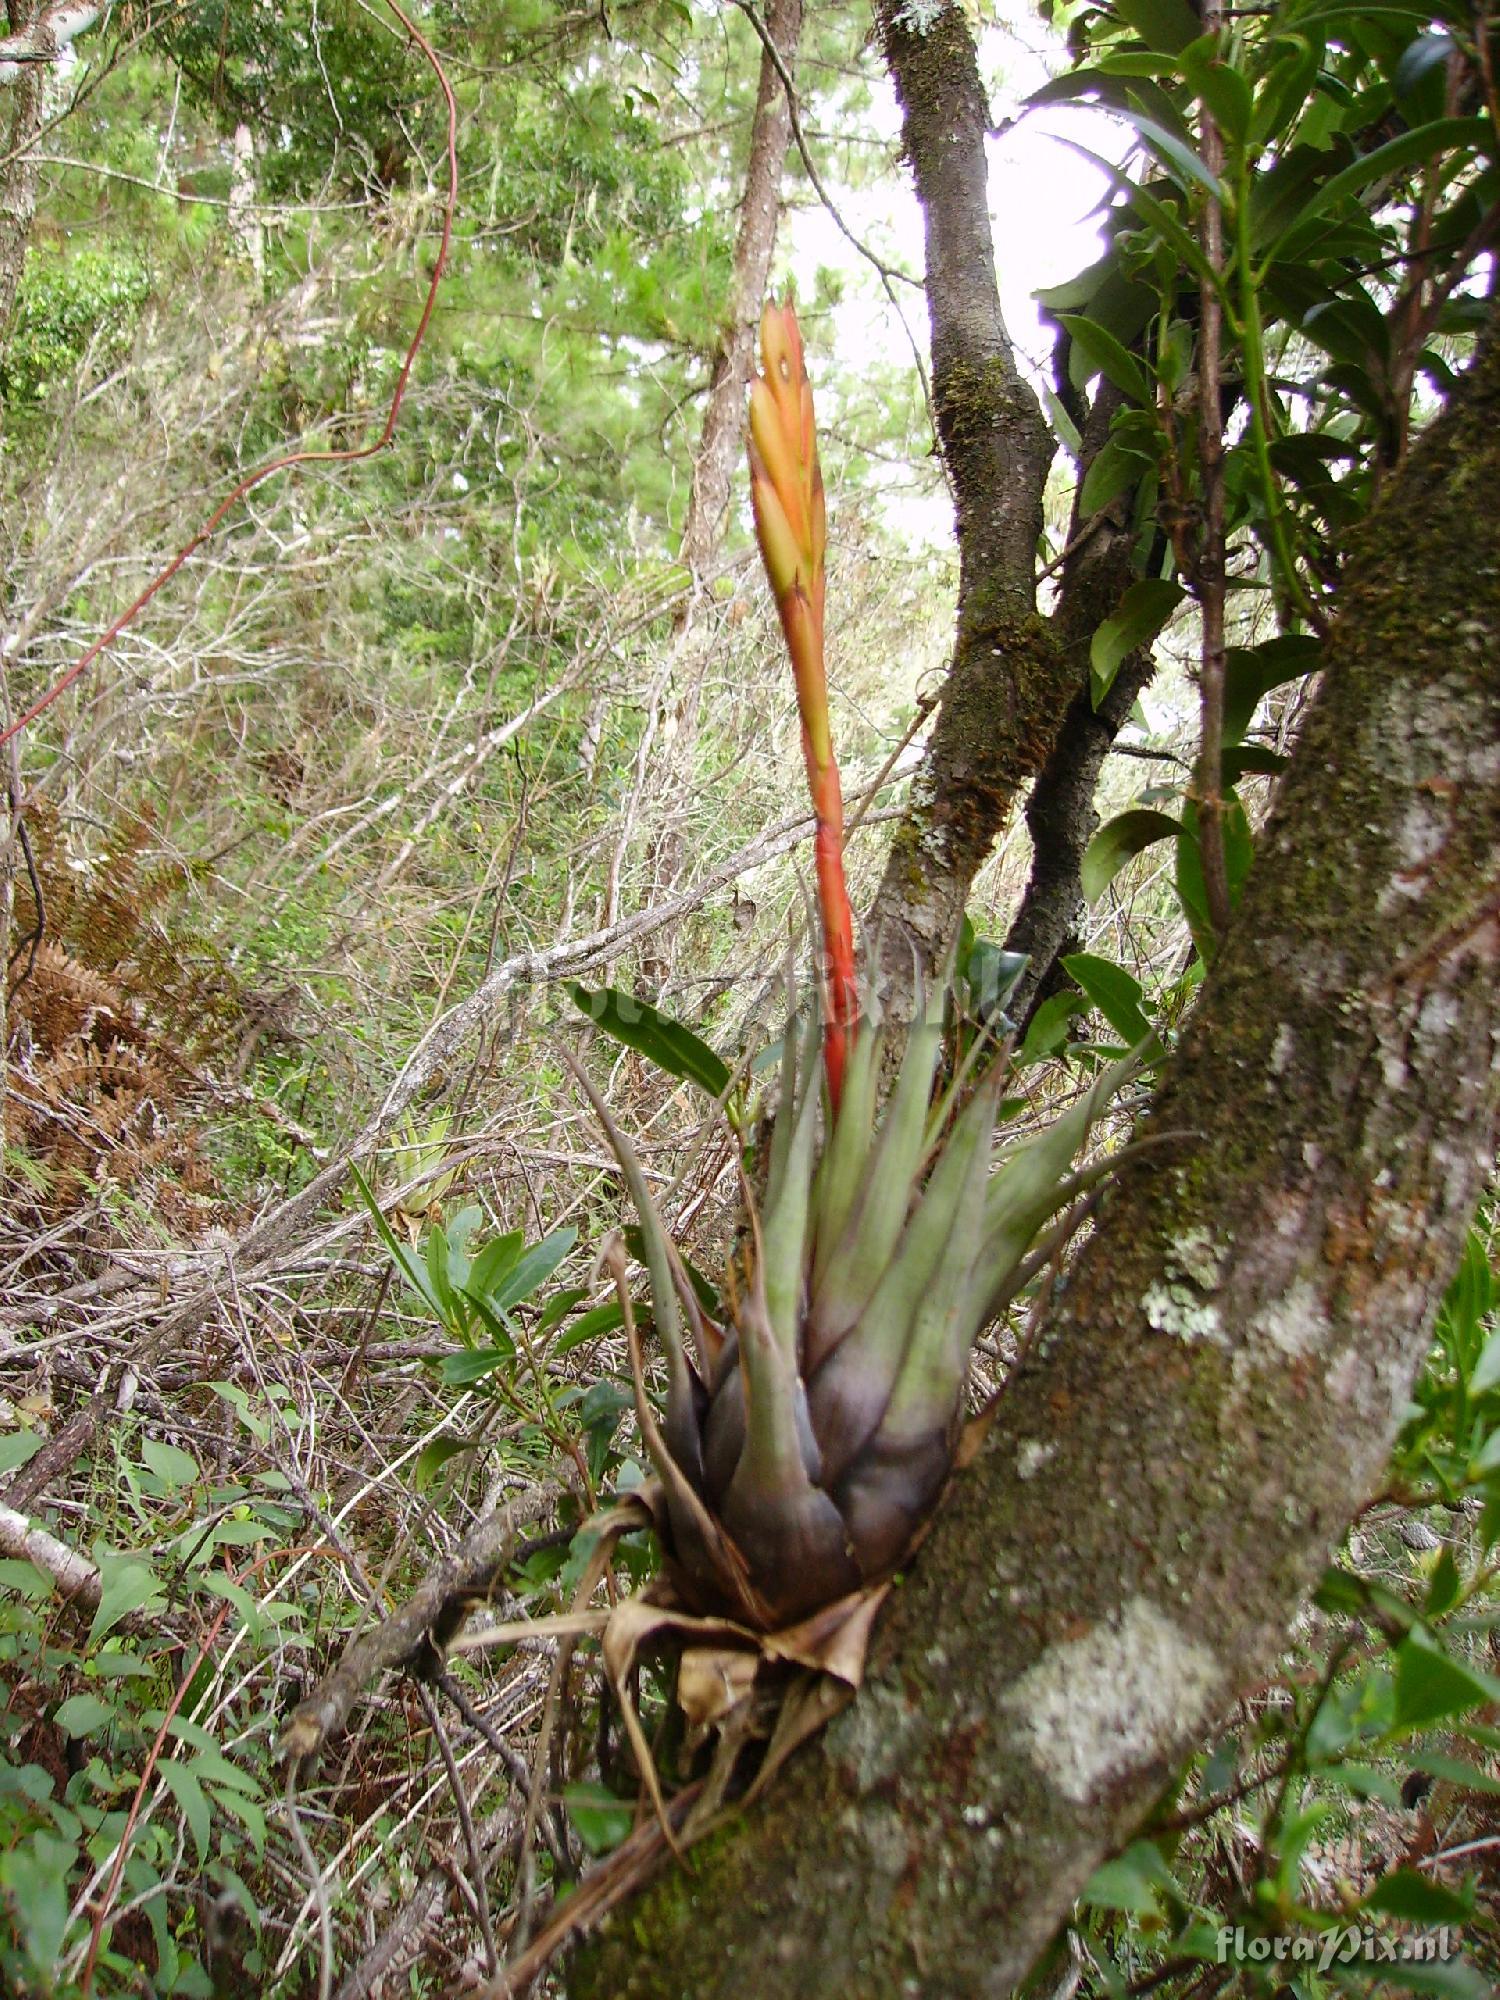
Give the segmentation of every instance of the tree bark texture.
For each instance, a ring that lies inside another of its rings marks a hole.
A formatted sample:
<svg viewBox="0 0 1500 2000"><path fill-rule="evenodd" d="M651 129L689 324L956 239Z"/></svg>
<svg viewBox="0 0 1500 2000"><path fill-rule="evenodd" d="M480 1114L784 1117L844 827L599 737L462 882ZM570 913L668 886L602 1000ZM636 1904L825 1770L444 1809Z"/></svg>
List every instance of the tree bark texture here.
<svg viewBox="0 0 1500 2000"><path fill-rule="evenodd" d="M778 225L781 183L791 132L791 114L785 87L769 51L763 50L743 195L732 263L730 293L715 357L681 545L682 558L697 582L707 572L719 547L733 483L742 460L746 396L762 302L767 288ZM789 73L793 70L802 27L804 0L770 0L765 16L767 31Z"/></svg>
<svg viewBox="0 0 1500 2000"><path fill-rule="evenodd" d="M1094 706L1088 673L1088 634L1082 639L1083 682L1070 703L1054 746L1027 799L1026 819L1034 854L1025 895L1005 940L1005 950L1025 954L1030 961L1006 1001L1006 1012L1024 1029L1058 959L1066 948L1083 904L1081 871L1084 852L1099 822L1094 799L1104 760L1154 669L1154 657L1149 647L1130 656L1122 665L1098 709Z"/></svg>
<svg viewBox="0 0 1500 2000"><path fill-rule="evenodd" d="M40 169L33 148L43 120L46 63L34 60L17 63L14 82L0 97L0 130L4 135L4 164L0 166L0 353L7 343L36 208ZM8 19L17 39L45 37L46 22L35 18L35 10L12 3Z"/></svg>
<svg viewBox="0 0 1500 2000"><path fill-rule="evenodd" d="M1116 607L1133 578L1135 488L1130 488L1091 521L1082 514L1082 492L1088 470L1108 439L1113 417L1124 401L1118 390L1103 380L1085 417L1067 556L1062 567L1052 628L1069 665L1074 691L1049 754L1027 797L1026 818L1032 845L1032 864L1026 892L1004 944L1007 950L1026 954L1030 962L1007 1001L1007 1012L1020 1024L1027 1022L1070 935L1082 904L1081 864L1097 822L1094 799L1104 759L1154 670L1154 654L1149 645L1124 660L1101 703L1094 705L1089 648L1096 628Z"/></svg>
<svg viewBox="0 0 1500 2000"><path fill-rule="evenodd" d="M973 875L990 850L1020 788L1044 763L1073 689L1072 670L1035 602L1035 563L1052 442L1039 402L1020 374L1001 310L995 275L984 142L991 121L970 30L958 5L946 4L935 14L880 0L877 25L902 108L904 145L923 210L934 404L939 440L955 497L960 574L955 647L937 720L871 914L882 963L898 1012L916 966L930 973L957 928Z"/></svg>
<svg viewBox="0 0 1500 2000"><path fill-rule="evenodd" d="M1095 1864L1125 1841L1218 1715L1266 1672L1341 1529L1379 1482L1440 1297L1494 1158L1500 1106L1500 541L1489 500L1500 480L1500 338L1491 342L1353 544L1324 675L1226 943L1154 1100L1148 1129L1184 1136L1130 1160L1105 1199L1098 1225L1009 1382L987 1445L956 1487L878 1632L865 1690L751 1815L623 1910L572 1966L574 1996L737 1996L749 1965L762 1998L1008 1995L1048 1942Z"/></svg>

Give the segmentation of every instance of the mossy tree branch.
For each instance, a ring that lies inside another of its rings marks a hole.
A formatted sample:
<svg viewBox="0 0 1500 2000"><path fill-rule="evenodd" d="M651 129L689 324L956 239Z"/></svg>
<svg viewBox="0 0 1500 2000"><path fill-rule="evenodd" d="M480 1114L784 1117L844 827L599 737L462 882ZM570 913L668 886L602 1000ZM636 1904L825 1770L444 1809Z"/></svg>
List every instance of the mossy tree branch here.
<svg viewBox="0 0 1500 2000"><path fill-rule="evenodd" d="M1044 490L1055 447L1040 405L1019 370L1000 306L990 223L985 144L990 118L970 29L960 8L946 5L931 15L884 0L877 10L882 44L902 105L904 143L923 210L934 407L942 453L954 496L960 572L955 646L937 718L905 819L897 830L871 916L889 1001L898 1015L910 1000L913 972L932 973L957 930L972 882L1027 782L1038 778L1049 833L1060 816L1075 830L1088 819L1100 762L1150 667L1133 661L1121 675L1121 695L1097 716L1074 713L1089 700L1088 644L1095 627L1115 609L1132 576L1127 494L1101 520L1086 524L1075 506L1072 546L1050 617L1038 613L1036 569ZM1030 920L1035 982L1044 976L1077 902L1063 879L1035 883ZM1082 473L1105 440L1120 397L1105 381L1085 414Z"/></svg>
<svg viewBox="0 0 1500 2000"><path fill-rule="evenodd" d="M1071 668L1035 606L1035 566L1052 440L1039 403L1020 373L1000 307L989 213L985 139L991 121L970 30L960 8L945 5L933 15L881 0L876 12L882 45L902 105L904 145L923 210L934 407L942 453L955 498L960 577L955 646L939 713L907 817L897 832L871 917L886 974L899 993L909 987L913 957L924 972L936 965L957 925L972 876L989 851L1021 785L1041 767L1071 693Z"/></svg>
<svg viewBox="0 0 1500 2000"><path fill-rule="evenodd" d="M738 1994L749 1963L767 2000L831 1991L881 1996L1008 1995L1047 1944L1094 1865L1125 1840L1218 1714L1265 1671L1344 1524L1378 1484L1440 1297L1495 1153L1500 1102L1500 553L1484 500L1500 478L1500 337L1491 342L1352 545L1326 668L1236 919L1153 1105L1152 1128L1192 1136L1132 1160L1109 1195L1094 1235L1010 1383L987 1449L959 1483L880 1630L865 1691L746 1822L621 1912L571 1968L577 2000Z"/></svg>

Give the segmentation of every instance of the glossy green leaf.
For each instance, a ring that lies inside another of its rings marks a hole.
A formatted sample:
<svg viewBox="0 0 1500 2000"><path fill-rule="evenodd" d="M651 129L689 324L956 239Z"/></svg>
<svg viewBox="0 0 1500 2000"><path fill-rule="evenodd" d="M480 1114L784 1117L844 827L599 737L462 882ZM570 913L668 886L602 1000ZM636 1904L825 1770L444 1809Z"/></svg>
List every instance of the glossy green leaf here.
<svg viewBox="0 0 1500 2000"><path fill-rule="evenodd" d="M1128 1049L1155 1038L1155 1030L1141 1009L1142 986L1123 967L1093 954L1075 953L1062 958L1063 968L1082 990L1090 1002L1105 1018Z"/></svg>
<svg viewBox="0 0 1500 2000"><path fill-rule="evenodd" d="M489 1298L509 1276L518 1262L524 1247L524 1236L520 1229L503 1234L491 1240L473 1259L463 1289L473 1296Z"/></svg>
<svg viewBox="0 0 1500 2000"><path fill-rule="evenodd" d="M1223 278L1209 263L1194 233L1186 227L1173 207L1101 154L1059 133L1057 143L1064 145L1094 166L1148 226L1157 231L1164 245L1184 268L1193 272L1203 283L1222 293L1224 289ZM1077 284L1053 288L1039 295L1045 304L1057 306L1084 302L1088 294L1076 299Z"/></svg>
<svg viewBox="0 0 1500 2000"><path fill-rule="evenodd" d="M27 1463L41 1447L43 1440L38 1432L22 1429L0 1436L0 1475L8 1474Z"/></svg>
<svg viewBox="0 0 1500 2000"><path fill-rule="evenodd" d="M1147 848L1165 839L1176 839L1181 829L1180 820L1153 808L1133 808L1105 824L1090 840L1081 864L1081 885L1085 899L1090 903L1097 901L1124 865Z"/></svg>
<svg viewBox="0 0 1500 2000"><path fill-rule="evenodd" d="M183 1818L192 1835L199 1861L206 1859L209 1850L211 1821L210 1805L196 1774L190 1766L174 1758L164 1757L158 1761L157 1774L172 1794L183 1814Z"/></svg>
<svg viewBox="0 0 1500 2000"><path fill-rule="evenodd" d="M1078 1896L1083 1905L1144 1917L1154 1916L1160 1909L1160 1891L1176 1889L1171 1874L1161 1853L1152 1841L1138 1840L1130 1845L1123 1853L1099 1866L1089 1878Z"/></svg>
<svg viewBox="0 0 1500 2000"><path fill-rule="evenodd" d="M577 1228L569 1227L551 1233L529 1248L517 1259L503 1280L488 1293L486 1301L495 1312L504 1313L531 1296L553 1273L573 1250L578 1238Z"/></svg>
<svg viewBox="0 0 1500 2000"><path fill-rule="evenodd" d="M78 1846L40 1828L9 1852L0 1852L0 1886L16 1934L36 1981L28 1989L37 1993L55 1993L58 1960L68 1927L70 1907L69 1879L78 1861Z"/></svg>
<svg viewBox="0 0 1500 2000"><path fill-rule="evenodd" d="M669 1074L695 1084L713 1098L722 1097L729 1085L732 1073L721 1057L693 1032L642 1001L615 988L592 991L575 982L568 990L576 1005L607 1035L646 1056Z"/></svg>
<svg viewBox="0 0 1500 2000"><path fill-rule="evenodd" d="M1257 92L1250 132L1251 143L1259 148L1268 145L1293 123L1302 111L1319 66L1322 46L1301 35L1284 34L1277 37L1275 45L1285 51L1274 64Z"/></svg>
<svg viewBox="0 0 1500 2000"><path fill-rule="evenodd" d="M444 1323L451 1326L459 1320L455 1291L448 1272L448 1239L441 1224L433 1223L428 1228L425 1244L425 1269L429 1287Z"/></svg>
<svg viewBox="0 0 1500 2000"><path fill-rule="evenodd" d="M1396 66L1392 82L1398 97L1409 98L1432 71L1443 68L1456 52L1456 45L1452 36L1445 32L1431 32L1420 35L1405 48Z"/></svg>
<svg viewBox="0 0 1500 2000"><path fill-rule="evenodd" d="M1125 659L1155 639L1186 594L1177 581L1148 577L1135 582L1126 589L1117 611L1102 622L1091 637L1090 664L1093 703L1096 709L1107 693Z"/></svg>
<svg viewBox="0 0 1500 2000"><path fill-rule="evenodd" d="M413 1469L414 1486L418 1492L425 1491L432 1485L444 1465L457 1456L475 1449L474 1444L464 1440L442 1437L429 1442L418 1454Z"/></svg>
<svg viewBox="0 0 1500 2000"><path fill-rule="evenodd" d="M142 1462L159 1479L166 1490L171 1491L194 1484L201 1476L198 1464L188 1452L161 1440L149 1439L142 1440L141 1451Z"/></svg>
<svg viewBox="0 0 1500 2000"><path fill-rule="evenodd" d="M1314 239L1313 225L1346 198L1372 184L1448 153L1457 161L1489 153L1496 138L1488 119L1473 117L1440 118L1396 136L1308 191L1296 222L1270 247L1265 260L1267 266L1295 253L1302 244Z"/></svg>
<svg viewBox="0 0 1500 2000"><path fill-rule="evenodd" d="M1136 484L1150 467L1147 460L1113 436L1106 440L1089 465L1080 496L1080 507L1085 516L1096 513Z"/></svg>
<svg viewBox="0 0 1500 2000"><path fill-rule="evenodd" d="M1081 387L1096 374L1102 374L1133 402L1146 407L1154 405L1154 386L1145 365L1111 332L1091 317L1075 314L1059 314L1058 323L1068 331L1073 351L1070 368L1076 386Z"/></svg>
<svg viewBox="0 0 1500 2000"><path fill-rule="evenodd" d="M1187 142L1156 119L1132 107L1121 112L1160 161L1173 181L1186 193L1194 183L1204 191L1223 200L1225 195L1223 185L1198 154Z"/></svg>
<svg viewBox="0 0 1500 2000"><path fill-rule="evenodd" d="M619 1329L623 1324L623 1311L618 1301L611 1301L582 1314L556 1342L551 1352L559 1357L568 1354L591 1341Z"/></svg>
<svg viewBox="0 0 1500 2000"><path fill-rule="evenodd" d="M1446 1924L1462 1924L1473 1916L1473 1898L1459 1895L1431 1877L1409 1868L1397 1868L1383 1875L1361 1901L1360 1908L1392 1915L1412 1923L1436 1927Z"/></svg>
<svg viewBox="0 0 1500 2000"><path fill-rule="evenodd" d="M1425 1961L1398 1957L1389 1963L1382 1957L1379 1968L1382 1987L1435 1996L1437 2000L1494 2000L1494 1984L1482 1971L1457 1959L1445 1963L1440 1960ZM1362 1980L1357 1990L1362 2000L1369 1990L1367 1981Z"/></svg>
<svg viewBox="0 0 1500 2000"><path fill-rule="evenodd" d="M1051 996L1036 1009L1017 1054L1017 1061L1024 1065L1054 1054L1066 1044L1070 1021L1084 1010L1084 1004L1075 994L1063 992Z"/></svg>
<svg viewBox="0 0 1500 2000"><path fill-rule="evenodd" d="M1488 1337L1471 1375L1468 1386L1471 1394L1476 1396L1484 1394L1500 1386L1500 1330Z"/></svg>
<svg viewBox="0 0 1500 2000"><path fill-rule="evenodd" d="M1209 38L1204 37L1201 43L1184 52L1183 69L1195 94L1211 115L1226 139L1234 146L1242 145L1249 137L1252 122L1253 104L1250 85L1242 70L1213 53Z"/></svg>
<svg viewBox="0 0 1500 2000"><path fill-rule="evenodd" d="M1424 1726L1500 1699L1500 1680L1456 1658L1420 1628L1415 1628L1396 1650L1394 1729L1399 1732Z"/></svg>
<svg viewBox="0 0 1500 2000"><path fill-rule="evenodd" d="M59 1705L53 1716L54 1724L71 1737L84 1737L94 1735L114 1720L117 1712L114 1705L94 1693L84 1692L72 1696Z"/></svg>
<svg viewBox="0 0 1500 2000"><path fill-rule="evenodd" d="M542 1338L563 1321L587 1297L587 1291L580 1287L571 1287L554 1294L538 1315L535 1327L536 1337Z"/></svg>
<svg viewBox="0 0 1500 2000"><path fill-rule="evenodd" d="M1289 758L1262 745L1238 745L1225 748L1221 764L1222 782L1226 789L1233 789L1244 775L1279 776L1288 766Z"/></svg>
<svg viewBox="0 0 1500 2000"><path fill-rule="evenodd" d="M158 1604L163 1600L163 1587L152 1566L139 1556L115 1551L100 1543L92 1552L101 1580L101 1595L88 1633L88 1645L92 1650L125 1618L149 1605Z"/></svg>
<svg viewBox="0 0 1500 2000"><path fill-rule="evenodd" d="M1198 812L1191 802L1185 806L1177 844L1175 877L1177 892L1203 958L1211 956L1212 936L1198 831ZM1221 822L1226 880L1231 910L1236 906L1253 859L1253 835L1242 803L1232 791L1224 793Z"/></svg>
<svg viewBox="0 0 1500 2000"><path fill-rule="evenodd" d="M1401 1788L1391 1774L1371 1766L1357 1763L1335 1763L1318 1768L1317 1777L1319 1783L1350 1794L1360 1799L1376 1800L1394 1811L1401 1808Z"/></svg>
<svg viewBox="0 0 1500 2000"><path fill-rule="evenodd" d="M372 1190L358 1167L351 1165L351 1175L374 1222L377 1231L388 1253L410 1286L438 1319L447 1321L440 1300L421 1261L395 1236Z"/></svg>
<svg viewBox="0 0 1500 2000"><path fill-rule="evenodd" d="M999 1018L1030 962L1030 955L1006 950L988 939L974 938L962 960L961 975L967 990L968 1004L976 1019L987 1022Z"/></svg>
<svg viewBox="0 0 1500 2000"><path fill-rule="evenodd" d="M1251 648L1230 648L1226 656L1224 717L1223 724L1226 741L1232 745L1244 736L1263 697L1275 688L1293 680L1304 678L1322 664L1322 644L1310 634L1284 635Z"/></svg>
<svg viewBox="0 0 1500 2000"><path fill-rule="evenodd" d="M564 1788L563 1797L569 1816L585 1848L593 1855L602 1855L619 1846L632 1830L635 1817L634 1801L622 1800L597 1783L575 1783Z"/></svg>
<svg viewBox="0 0 1500 2000"><path fill-rule="evenodd" d="M1183 0L1115 0L1114 11L1151 49L1176 55L1201 35L1202 25L1197 13Z"/></svg>
<svg viewBox="0 0 1500 2000"><path fill-rule="evenodd" d="M499 1370L513 1368L516 1358L514 1345L506 1345L497 1340L491 1347L466 1349L443 1357L439 1369L441 1379L451 1386L468 1386Z"/></svg>
<svg viewBox="0 0 1500 2000"><path fill-rule="evenodd" d="M1500 1774L1457 1758L1419 1748L1405 1753L1405 1761L1415 1770L1463 1790L1489 1796L1500 1796Z"/></svg>

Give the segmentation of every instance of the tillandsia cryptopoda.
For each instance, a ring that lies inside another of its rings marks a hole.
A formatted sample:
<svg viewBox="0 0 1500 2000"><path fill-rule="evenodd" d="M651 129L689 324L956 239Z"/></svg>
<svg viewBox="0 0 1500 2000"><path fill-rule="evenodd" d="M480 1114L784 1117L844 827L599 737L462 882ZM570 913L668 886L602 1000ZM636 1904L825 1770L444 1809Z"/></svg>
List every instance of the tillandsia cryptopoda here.
<svg viewBox="0 0 1500 2000"><path fill-rule="evenodd" d="M1094 1113L1122 1074L1110 1071L1053 1126L994 1157L1003 1062L994 1061L971 1089L965 1076L938 1088L942 1010L926 1001L888 1059L882 1030L859 1012L850 910L843 876L841 787L831 741L823 650L825 523L811 399L795 309L768 304L760 326L764 371L751 386L749 451L756 532L795 671L805 757L816 822L818 905L824 941L823 1030L788 1028L763 1201L750 1215L750 1255L729 1272L727 1324L713 1325L702 1312L631 1148L586 1080L637 1209L668 1390L661 1423L650 1408L632 1325L637 1414L662 1487L657 1512L669 1583L688 1610L774 1633L888 1578L914 1547L954 1466L973 1346L980 1331L1025 1280L1035 1237L1096 1175L1071 1169ZM895 1075L880 1112L882 1076Z"/></svg>

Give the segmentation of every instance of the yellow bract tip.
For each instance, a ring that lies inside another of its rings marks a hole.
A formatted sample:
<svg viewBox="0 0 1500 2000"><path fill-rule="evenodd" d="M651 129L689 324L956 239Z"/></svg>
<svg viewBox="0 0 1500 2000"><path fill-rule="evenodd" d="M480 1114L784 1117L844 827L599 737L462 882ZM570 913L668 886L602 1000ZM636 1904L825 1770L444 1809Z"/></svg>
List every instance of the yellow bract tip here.
<svg viewBox="0 0 1500 2000"><path fill-rule="evenodd" d="M822 484L815 438L811 390L807 379L802 340L794 306L789 296L783 303L767 302L761 318L762 373L752 381L750 397L750 431L753 471L774 489L782 517L799 553L801 585L811 593L821 578L826 538ZM766 562L779 596L783 586L776 581L772 552L765 550ZM775 568L785 568L778 553Z"/></svg>

